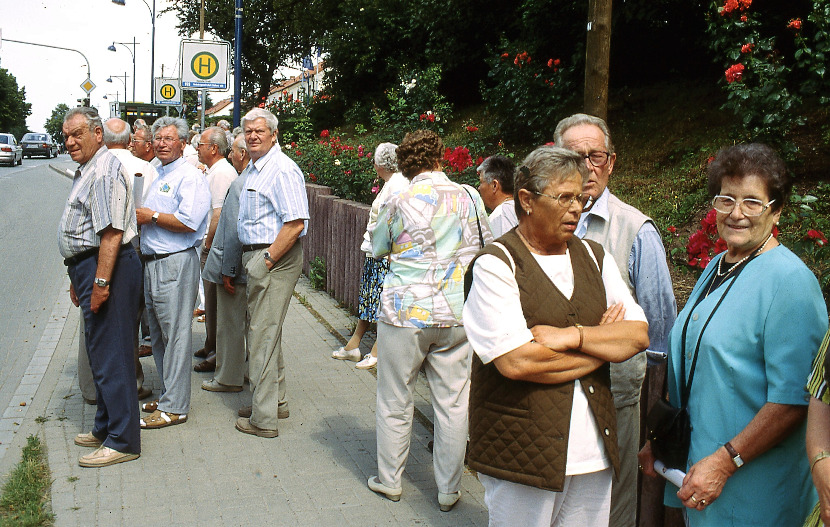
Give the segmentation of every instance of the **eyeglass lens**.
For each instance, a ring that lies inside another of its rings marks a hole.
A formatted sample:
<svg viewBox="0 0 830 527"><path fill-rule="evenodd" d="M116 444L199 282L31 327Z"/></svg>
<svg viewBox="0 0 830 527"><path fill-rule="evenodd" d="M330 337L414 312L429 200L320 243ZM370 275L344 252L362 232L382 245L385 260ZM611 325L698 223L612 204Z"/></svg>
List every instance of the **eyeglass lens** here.
<svg viewBox="0 0 830 527"><path fill-rule="evenodd" d="M741 212L747 216L759 216L765 211L769 204L765 204L760 200L748 198L740 201ZM735 199L727 196L715 196L712 203L715 210L721 213L728 214L733 211L737 202Z"/></svg>

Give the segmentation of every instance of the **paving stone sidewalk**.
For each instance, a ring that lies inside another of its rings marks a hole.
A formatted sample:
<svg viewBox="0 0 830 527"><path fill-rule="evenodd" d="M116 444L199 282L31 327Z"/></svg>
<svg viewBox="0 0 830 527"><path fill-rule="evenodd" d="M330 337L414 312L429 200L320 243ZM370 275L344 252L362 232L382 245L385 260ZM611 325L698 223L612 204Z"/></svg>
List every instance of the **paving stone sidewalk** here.
<svg viewBox="0 0 830 527"><path fill-rule="evenodd" d="M417 391L417 413L400 503L393 503L367 489L366 480L376 472L375 405L376 378L372 373L354 369L354 363L330 359L331 351L341 345L356 320L326 294L313 290L302 277L287 315L283 337L291 417L280 422L280 437L266 440L235 431L236 409L251 403L250 390L232 394L211 393L200 389L201 382L212 375L193 373L191 413L186 424L142 432L142 455L138 460L101 469L80 469L77 459L89 450L73 444L74 435L91 429L95 408L83 403L77 384L78 309L70 309L48 368L8 456L17 458L25 433L39 432L46 441L53 480L51 499L57 526L128 525L136 526L181 525L309 525L433 525L440 526L487 525L487 515L480 482L466 470L462 480L462 501L449 513L438 510L431 455L426 446L431 437L431 411L425 382L421 378ZM157 394L160 384L151 358L142 358L147 383ZM194 350L202 346L204 325L194 321ZM372 344L364 337L364 353Z"/></svg>

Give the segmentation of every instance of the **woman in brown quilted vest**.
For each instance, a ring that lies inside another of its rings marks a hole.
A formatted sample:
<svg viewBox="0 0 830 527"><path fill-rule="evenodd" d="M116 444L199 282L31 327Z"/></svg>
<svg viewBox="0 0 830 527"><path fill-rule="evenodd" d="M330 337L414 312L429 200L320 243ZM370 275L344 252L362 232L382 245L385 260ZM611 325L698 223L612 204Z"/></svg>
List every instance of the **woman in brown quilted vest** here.
<svg viewBox="0 0 830 527"><path fill-rule="evenodd" d="M630 294L610 254L594 242L581 240L572 236L588 196L581 191L589 173L581 154L545 145L530 153L516 173L515 201L519 225L481 251L468 270L469 293L464 309L465 331L474 349L470 401L470 445L468 465L479 473L492 526L507 525L608 526L613 470L618 468L615 412L610 389L608 361L621 362L648 347L647 323L643 312Z"/></svg>

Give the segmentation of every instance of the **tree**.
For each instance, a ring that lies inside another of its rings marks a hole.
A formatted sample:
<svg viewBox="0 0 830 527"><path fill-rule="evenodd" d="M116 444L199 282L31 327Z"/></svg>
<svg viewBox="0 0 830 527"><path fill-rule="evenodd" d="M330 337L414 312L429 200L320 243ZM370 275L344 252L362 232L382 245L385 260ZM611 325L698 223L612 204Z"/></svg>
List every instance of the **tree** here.
<svg viewBox="0 0 830 527"><path fill-rule="evenodd" d="M27 130L26 119L31 113L31 104L26 102L25 88L18 88L16 78L5 69L0 67L0 130L7 131L14 134L19 140Z"/></svg>
<svg viewBox="0 0 830 527"><path fill-rule="evenodd" d="M316 22L307 0L245 0L242 43L241 73L243 108L255 106L265 99L274 83L278 68L295 63L303 56L310 53L312 27ZM205 31L234 44L234 2L227 0L205 0ZM177 13L180 22L177 27L181 35L191 35L199 30L200 3L186 0L175 0L173 6L168 9Z"/></svg>
<svg viewBox="0 0 830 527"><path fill-rule="evenodd" d="M53 110L51 115L44 125L46 132L50 134L57 142L61 142L63 119L66 112L70 109L68 105L60 102Z"/></svg>

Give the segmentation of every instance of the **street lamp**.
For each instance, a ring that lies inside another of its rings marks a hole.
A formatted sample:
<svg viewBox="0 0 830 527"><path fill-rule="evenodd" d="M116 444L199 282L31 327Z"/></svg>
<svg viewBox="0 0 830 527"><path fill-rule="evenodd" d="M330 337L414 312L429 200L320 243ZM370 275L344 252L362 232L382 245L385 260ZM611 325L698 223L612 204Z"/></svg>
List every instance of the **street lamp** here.
<svg viewBox="0 0 830 527"><path fill-rule="evenodd" d="M151 56L150 95L151 101L152 103L155 97L154 84L154 70L155 48L155 32L156 10L156 0L153 0L152 10L146 0L142 0L150 12L152 28L151 43ZM112 0L113 3L124 6L127 0ZM135 78L135 71L134 76Z"/></svg>
<svg viewBox="0 0 830 527"><path fill-rule="evenodd" d="M120 103L119 96L120 94L117 90L116 93L115 111L118 116L120 116ZM108 100L108 95L112 94L108 94L103 96L103 100ZM112 111L110 111L110 117L113 117Z"/></svg>
<svg viewBox="0 0 830 527"><path fill-rule="evenodd" d="M135 102L135 69L136 65L135 60L135 52L137 43L134 36L133 42L115 42L106 49L115 53L116 49L115 45L118 44L124 46L129 52L130 50L133 66L133 102ZM128 47L130 45L134 46L132 50Z"/></svg>
<svg viewBox="0 0 830 527"><path fill-rule="evenodd" d="M117 78L120 82L121 81L124 86L125 90L125 100L126 98L127 90L126 85L127 73L126 75L126 71L124 75L112 75L106 79L106 82L112 83L113 81L113 77Z"/></svg>

